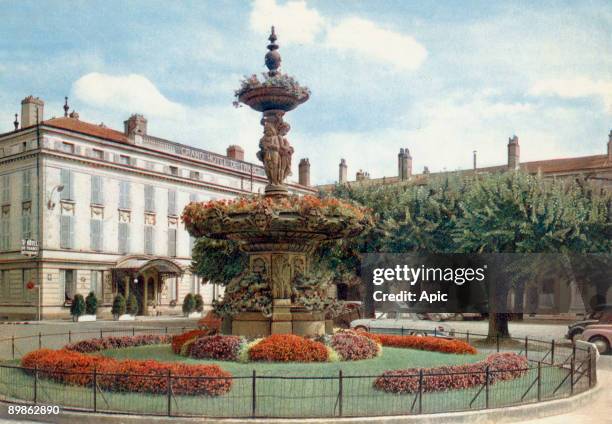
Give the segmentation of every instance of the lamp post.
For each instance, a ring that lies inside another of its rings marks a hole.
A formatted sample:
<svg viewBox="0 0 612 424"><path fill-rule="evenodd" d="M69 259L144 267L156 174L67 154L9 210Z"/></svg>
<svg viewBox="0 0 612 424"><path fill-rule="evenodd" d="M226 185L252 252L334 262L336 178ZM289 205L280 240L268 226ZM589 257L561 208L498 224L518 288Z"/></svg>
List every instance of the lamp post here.
<svg viewBox="0 0 612 424"><path fill-rule="evenodd" d="M55 206L55 202L53 202L53 195L56 190L59 193L63 191L64 187L64 185L63 184L59 184L52 188L52 189L48 197L48 199L47 206L49 210L53 210Z"/></svg>

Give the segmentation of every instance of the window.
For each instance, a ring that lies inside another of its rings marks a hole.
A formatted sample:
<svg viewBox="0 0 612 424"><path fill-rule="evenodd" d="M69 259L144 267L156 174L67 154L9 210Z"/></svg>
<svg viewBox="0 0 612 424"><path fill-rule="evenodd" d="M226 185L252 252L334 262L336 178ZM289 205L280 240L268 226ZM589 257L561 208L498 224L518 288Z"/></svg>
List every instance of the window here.
<svg viewBox="0 0 612 424"><path fill-rule="evenodd" d="M101 176L93 175L91 177L91 203L98 205L103 205L104 202L103 197L103 181Z"/></svg>
<svg viewBox="0 0 612 424"><path fill-rule="evenodd" d="M169 174L177 176L178 174L178 167L174 166L169 166Z"/></svg>
<svg viewBox="0 0 612 424"><path fill-rule="evenodd" d="M61 269L60 272L60 300L62 303L68 300L72 300L76 292L76 270Z"/></svg>
<svg viewBox="0 0 612 424"><path fill-rule="evenodd" d="M177 287L176 283L176 279L177 278L173 277L172 278L168 278L166 281L168 285L168 296L170 301L176 301L177 299L176 287Z"/></svg>
<svg viewBox="0 0 612 424"><path fill-rule="evenodd" d="M130 165L130 156L124 155L120 155L119 158L119 163L125 165Z"/></svg>
<svg viewBox="0 0 612 424"><path fill-rule="evenodd" d="M190 178L193 179L199 180L201 179L200 172L196 171L190 171Z"/></svg>
<svg viewBox="0 0 612 424"><path fill-rule="evenodd" d="M150 185L145 185L144 189L145 199L145 211L148 212L155 212L155 187Z"/></svg>
<svg viewBox="0 0 612 424"><path fill-rule="evenodd" d="M11 200L10 197L11 197L10 190L10 175L4 175L2 178L2 204L9 204Z"/></svg>
<svg viewBox="0 0 612 424"><path fill-rule="evenodd" d="M102 301L103 297L103 286L102 271L92 270L90 278L90 291L94 293L100 302Z"/></svg>
<svg viewBox="0 0 612 424"><path fill-rule="evenodd" d="M74 179L73 171L65 169L61 169L60 174L61 184L63 185L63 189L60 193L60 200L74 200L74 189L73 185Z"/></svg>
<svg viewBox="0 0 612 424"><path fill-rule="evenodd" d="M150 161L146 161L145 159L144 164L145 162L145 168L148 170L155 170L155 163L154 163Z"/></svg>
<svg viewBox="0 0 612 424"><path fill-rule="evenodd" d="M32 173L30 169L26 170L24 170L22 174L22 201L27 201L31 200L31 175Z"/></svg>
<svg viewBox="0 0 612 424"><path fill-rule="evenodd" d="M120 181L120 187L119 204L119 208L124 209L129 209L130 207L130 183L126 181Z"/></svg>
<svg viewBox="0 0 612 424"><path fill-rule="evenodd" d="M91 219L90 224L90 248L95 251L103 251L103 221L98 219Z"/></svg>
<svg viewBox="0 0 612 424"><path fill-rule="evenodd" d="M25 210L25 208L22 212L21 222L22 226L22 239L28 240L27 239L32 239L31 222L31 217L30 210Z"/></svg>
<svg viewBox="0 0 612 424"><path fill-rule="evenodd" d="M189 197L189 201L192 202L197 202L199 201L199 197L198 194L194 193L191 193Z"/></svg>
<svg viewBox="0 0 612 424"><path fill-rule="evenodd" d="M130 243L129 224L127 223L119 223L118 232L118 250L120 254L125 254L129 252L130 247Z"/></svg>
<svg viewBox="0 0 612 424"><path fill-rule="evenodd" d="M2 232L0 235L0 250L9 250L10 246L10 239L11 231L9 217L7 216L3 216L0 224Z"/></svg>
<svg viewBox="0 0 612 424"><path fill-rule="evenodd" d="M62 151L73 154L75 150L75 148L74 144L65 142L63 142L62 145Z"/></svg>
<svg viewBox="0 0 612 424"><path fill-rule="evenodd" d="M0 273L0 300L8 300L9 296L10 284L9 276L10 271L8 270L2 270Z"/></svg>
<svg viewBox="0 0 612 424"><path fill-rule="evenodd" d="M177 215L176 195L176 191L174 190L168 190L168 215Z"/></svg>
<svg viewBox="0 0 612 424"><path fill-rule="evenodd" d="M145 225L144 230L144 248L145 254L151 255L153 254L154 236L154 227L149 225Z"/></svg>
<svg viewBox="0 0 612 424"><path fill-rule="evenodd" d="M104 153L102 150L98 149L92 149L92 157L97 159L102 160L104 159Z"/></svg>
<svg viewBox="0 0 612 424"><path fill-rule="evenodd" d="M172 257L176 257L176 236L177 230L172 228L168 229L168 256Z"/></svg>
<svg viewBox="0 0 612 424"><path fill-rule="evenodd" d="M70 249L74 248L74 216L66 215L62 215L60 218L60 247L66 249Z"/></svg>

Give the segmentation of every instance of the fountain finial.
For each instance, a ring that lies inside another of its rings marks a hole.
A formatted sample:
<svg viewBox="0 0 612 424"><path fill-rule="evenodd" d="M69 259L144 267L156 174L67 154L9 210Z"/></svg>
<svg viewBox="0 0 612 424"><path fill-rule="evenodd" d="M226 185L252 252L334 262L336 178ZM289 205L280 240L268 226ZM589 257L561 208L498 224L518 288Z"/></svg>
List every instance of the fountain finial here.
<svg viewBox="0 0 612 424"><path fill-rule="evenodd" d="M278 51L279 46L276 43L277 38L274 26L271 26L271 33L268 39L270 43L267 47L269 51L265 57L265 62L266 66L269 70L269 76L274 76L278 74L281 63L281 57Z"/></svg>

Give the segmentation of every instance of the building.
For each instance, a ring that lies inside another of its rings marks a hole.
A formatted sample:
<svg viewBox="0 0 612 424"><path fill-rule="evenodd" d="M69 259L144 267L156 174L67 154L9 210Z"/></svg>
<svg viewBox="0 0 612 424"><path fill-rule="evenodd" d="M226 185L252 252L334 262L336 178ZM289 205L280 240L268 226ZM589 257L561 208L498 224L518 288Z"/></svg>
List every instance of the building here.
<svg viewBox="0 0 612 424"><path fill-rule="evenodd" d="M189 292L202 294L206 306L221 294L220 289L204 282L190 272L192 240L181 223L180 216L184 206L190 202L234 197L263 191L266 181L264 168L244 161L244 150L237 145L229 146L225 156L149 135L147 131L147 120L141 115L132 115L125 123L123 132L83 121L65 105L63 117L44 120L44 101L30 95L21 102L21 122L15 120L15 130L0 136L0 319L19 319L67 317L71 301L76 293L86 295L92 290L101 302L100 315L108 314L116 293L135 293L140 306L140 314L180 314L182 298ZM297 193L314 193L316 189L290 182L289 189ZM300 166L300 182L309 181L309 163L304 159Z"/></svg>

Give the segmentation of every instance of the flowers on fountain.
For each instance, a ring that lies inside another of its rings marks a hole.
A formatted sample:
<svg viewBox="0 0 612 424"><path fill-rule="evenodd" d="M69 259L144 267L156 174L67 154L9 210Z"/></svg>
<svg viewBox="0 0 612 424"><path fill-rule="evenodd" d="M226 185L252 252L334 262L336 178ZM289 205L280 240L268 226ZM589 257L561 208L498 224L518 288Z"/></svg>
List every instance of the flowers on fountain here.
<svg viewBox="0 0 612 424"><path fill-rule="evenodd" d="M301 101L309 98L311 93L308 87L301 86L295 78L286 74L277 73L271 77L267 72L262 73L263 79L260 81L257 75L253 73L250 77L245 76L240 82L240 88L234 92L236 100L233 104L238 108L240 101L240 97L252 90L264 87L275 88L280 88L287 92L290 95Z"/></svg>

